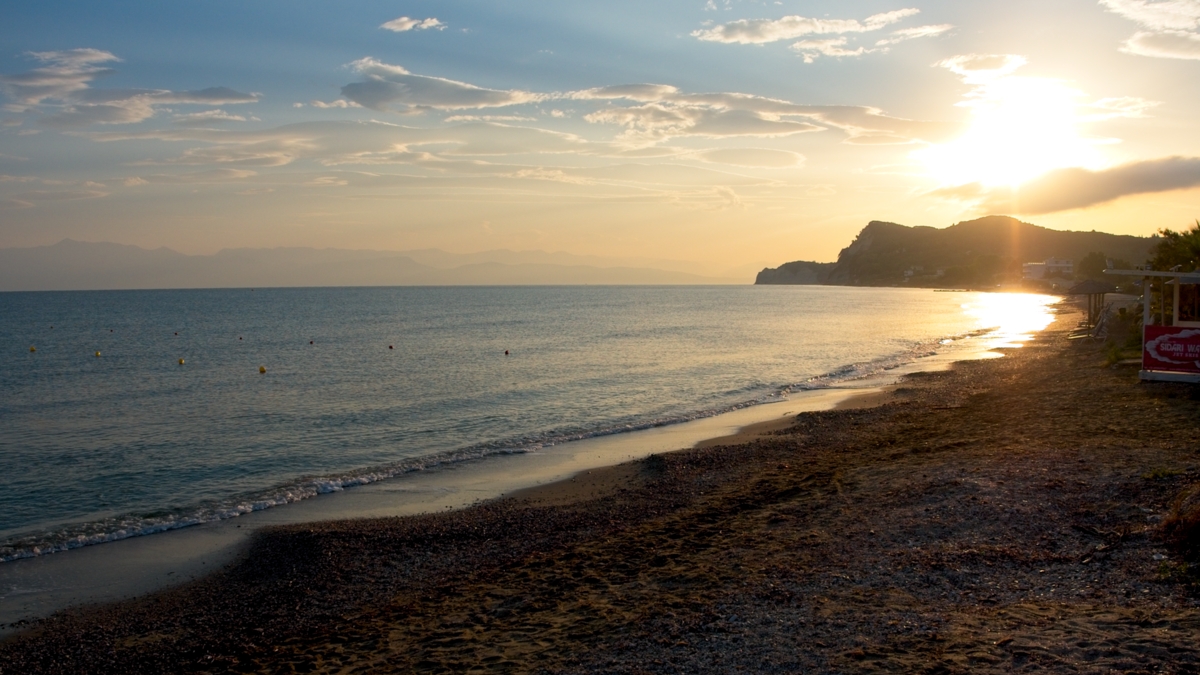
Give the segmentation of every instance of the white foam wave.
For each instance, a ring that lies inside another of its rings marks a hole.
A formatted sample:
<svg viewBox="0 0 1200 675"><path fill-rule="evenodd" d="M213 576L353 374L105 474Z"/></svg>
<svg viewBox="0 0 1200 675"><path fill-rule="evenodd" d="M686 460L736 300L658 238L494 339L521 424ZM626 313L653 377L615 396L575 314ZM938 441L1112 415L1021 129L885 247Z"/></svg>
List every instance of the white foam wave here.
<svg viewBox="0 0 1200 675"><path fill-rule="evenodd" d="M986 330L969 333L918 345L888 357L865 362L848 364L832 371L803 381L781 386L749 386L743 390L756 395L735 403L663 417L624 420L603 427L553 432L544 435L500 440L426 457L409 459L387 465L366 468L337 475L313 477L280 486L266 492L168 514L145 515L131 514L125 516L16 536L0 544L0 563L163 532L226 519L396 477L403 474L461 462L482 459L491 455L527 453L570 442L688 422L783 399L793 392L833 388L905 365L949 347L963 339L985 335Z"/></svg>

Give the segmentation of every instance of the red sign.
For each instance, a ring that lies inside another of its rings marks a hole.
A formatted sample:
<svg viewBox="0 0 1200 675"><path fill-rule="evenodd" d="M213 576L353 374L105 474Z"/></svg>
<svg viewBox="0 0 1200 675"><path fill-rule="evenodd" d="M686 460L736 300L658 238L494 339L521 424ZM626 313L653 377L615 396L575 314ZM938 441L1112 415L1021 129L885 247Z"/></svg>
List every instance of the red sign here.
<svg viewBox="0 0 1200 675"><path fill-rule="evenodd" d="M1145 326L1144 333L1143 370L1150 370L1180 372L1200 374L1200 328L1171 326Z"/></svg>

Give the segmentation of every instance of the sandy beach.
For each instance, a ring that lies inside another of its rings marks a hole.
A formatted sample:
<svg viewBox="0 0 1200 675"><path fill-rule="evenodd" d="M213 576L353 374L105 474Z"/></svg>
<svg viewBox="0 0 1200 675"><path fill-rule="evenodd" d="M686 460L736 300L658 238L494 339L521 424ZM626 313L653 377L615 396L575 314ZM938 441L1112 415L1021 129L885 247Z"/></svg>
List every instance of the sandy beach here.
<svg viewBox="0 0 1200 675"><path fill-rule="evenodd" d="M462 510L421 516L292 525L262 530L235 564L194 582L129 602L70 610L38 622L0 644L0 672L342 672L1025 672L1200 672L1200 599L1179 553L1166 544L1161 525L1177 495L1200 480L1200 392L1186 385L1137 383L1136 366L1108 367L1100 344L1065 339L1078 316L1066 313L1053 327L1005 358L963 362L943 373L913 374L888 391L830 411L805 413L697 447L589 472Z"/></svg>

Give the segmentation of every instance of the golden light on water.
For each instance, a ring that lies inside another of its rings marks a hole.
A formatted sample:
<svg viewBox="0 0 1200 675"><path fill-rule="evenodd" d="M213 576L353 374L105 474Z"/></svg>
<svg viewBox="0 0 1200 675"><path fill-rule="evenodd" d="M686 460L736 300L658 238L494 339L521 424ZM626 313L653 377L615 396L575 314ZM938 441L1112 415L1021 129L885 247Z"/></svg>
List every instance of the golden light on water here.
<svg viewBox="0 0 1200 675"><path fill-rule="evenodd" d="M1044 329L1053 321L1052 305L1058 302L1059 298L1045 295L1014 293L981 293L962 306L966 313L975 319L978 329L988 331L984 338L993 342L990 347L1019 347L1035 333Z"/></svg>

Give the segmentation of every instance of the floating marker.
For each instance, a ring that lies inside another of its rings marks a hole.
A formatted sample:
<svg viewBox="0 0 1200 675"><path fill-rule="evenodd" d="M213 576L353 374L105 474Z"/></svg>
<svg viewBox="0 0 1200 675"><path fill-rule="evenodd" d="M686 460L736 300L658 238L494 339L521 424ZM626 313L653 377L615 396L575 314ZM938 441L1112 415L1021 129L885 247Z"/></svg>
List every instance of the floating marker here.
<svg viewBox="0 0 1200 675"><path fill-rule="evenodd" d="M177 336L178 336L178 332L175 332L174 335Z"/></svg>
<svg viewBox="0 0 1200 675"><path fill-rule="evenodd" d="M239 338L239 340L242 340L243 339L240 335Z"/></svg>
<svg viewBox="0 0 1200 675"><path fill-rule="evenodd" d="M509 356L509 350L505 350L504 354L507 356Z"/></svg>
<svg viewBox="0 0 1200 675"><path fill-rule="evenodd" d="M266 369L265 366L260 366L259 369L260 374L264 374L266 373Z"/></svg>
<svg viewBox="0 0 1200 675"><path fill-rule="evenodd" d="M178 359L178 365L183 365L185 364L185 360L182 358Z"/></svg>
<svg viewBox="0 0 1200 675"><path fill-rule="evenodd" d="M314 344L314 341L310 340L309 344L311 345Z"/></svg>
<svg viewBox="0 0 1200 675"><path fill-rule="evenodd" d="M101 352L100 351L96 351L94 355L95 357L99 357L101 356Z"/></svg>
<svg viewBox="0 0 1200 675"><path fill-rule="evenodd" d="M30 352L36 352L36 347L32 346L30 348Z"/></svg>
<svg viewBox="0 0 1200 675"><path fill-rule="evenodd" d="M393 349L393 346L391 345L389 345L389 350Z"/></svg>

